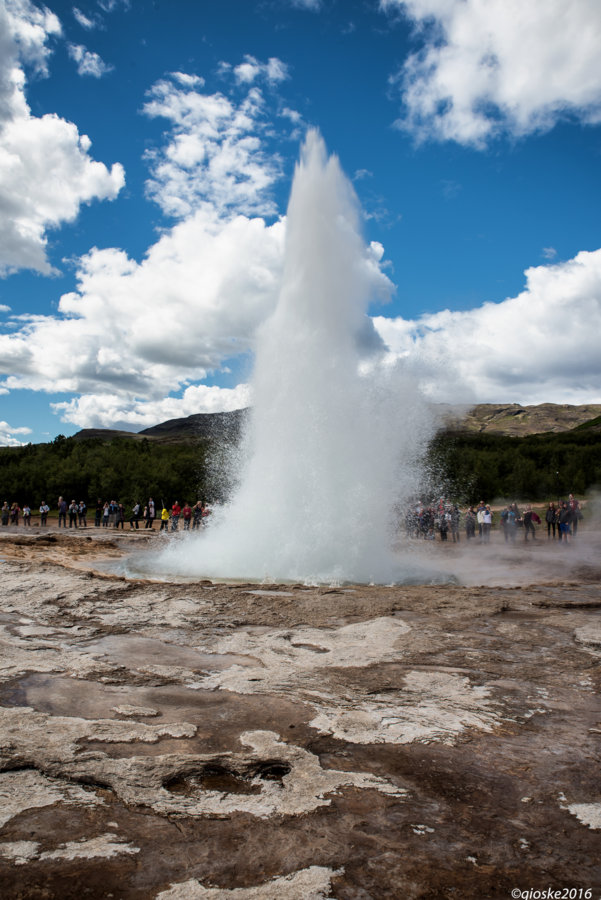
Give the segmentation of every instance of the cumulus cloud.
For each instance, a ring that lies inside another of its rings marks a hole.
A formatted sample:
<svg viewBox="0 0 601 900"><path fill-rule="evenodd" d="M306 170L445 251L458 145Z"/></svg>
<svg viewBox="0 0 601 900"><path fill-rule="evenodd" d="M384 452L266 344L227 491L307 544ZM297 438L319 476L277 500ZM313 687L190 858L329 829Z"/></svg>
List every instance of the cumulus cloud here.
<svg viewBox="0 0 601 900"><path fill-rule="evenodd" d="M57 314L11 318L0 336L0 373L5 375L0 391L26 389L79 395L52 407L65 421L84 426L144 427L165 418L248 405L248 387L243 384L230 390L198 384L211 373L227 369L228 360L250 352L256 330L274 308L281 278L285 221L279 218L270 225L263 217L276 211L270 196L270 187L279 174L279 158L264 148L264 134L272 141L278 136L266 114L259 85L233 89L234 97L203 93L204 81L198 76L176 71L151 88L144 113L170 122L161 147L148 156L151 172L147 190L163 211L179 220L163 232L139 262L119 248L93 248L76 262L76 290L61 296Z"/></svg>
<svg viewBox="0 0 601 900"><path fill-rule="evenodd" d="M267 63L262 63L254 57L250 55L245 55L244 62L233 68L233 70L236 80L240 83L250 84L254 82L262 76L271 84L276 84L285 80L289 77L288 68L284 63L277 58L270 58Z"/></svg>
<svg viewBox="0 0 601 900"><path fill-rule="evenodd" d="M174 418L186 417L192 414L231 411L248 407L251 402L251 393L249 385L241 384L232 390L215 386L193 385L186 388L181 397L167 397L157 400L141 400L107 394L90 394L72 399L71 401L50 404L54 411L59 413L63 422L72 423L84 428L114 428L126 430L140 430Z"/></svg>
<svg viewBox="0 0 601 900"><path fill-rule="evenodd" d="M414 320L375 318L375 327L388 347L390 361L404 360L420 373L426 390L436 399L450 401L542 403L553 397L557 403L601 402L598 336L601 331L601 253L600 249L592 252L583 251L567 262L529 268L526 272L526 286L519 295L499 303L486 303L470 311L452 312L448 310Z"/></svg>
<svg viewBox="0 0 601 900"><path fill-rule="evenodd" d="M410 55L393 81L402 91L404 114L397 124L413 133L419 139L452 140L461 144L481 147L504 131L518 137L539 131L549 130L562 117L570 116L586 124L601 123L601 5L595 0L470 0L380 0L380 8L389 13L402 13L415 24L417 36L424 42L420 51Z"/></svg>
<svg viewBox="0 0 601 900"><path fill-rule="evenodd" d="M215 389L184 391L183 398L164 401L165 396L201 379L231 358L252 349L255 329L273 309L277 295L283 256L284 223L279 221L268 227L263 219L238 216L224 220L205 207L161 236L139 264L120 249L94 249L80 260L77 276L77 291L62 296L57 316L36 316L15 324L17 330L0 336L0 369L6 376L3 387L91 395L91 402L83 398L56 408L78 424L89 422L95 404L98 411L97 423L107 409L118 409L120 420L153 424L151 410L160 414L168 408L176 415L187 414L195 400L209 406L216 397L224 401L230 396ZM98 399L100 395L107 398L104 405ZM138 418L145 409L145 419Z"/></svg>
<svg viewBox="0 0 601 900"><path fill-rule="evenodd" d="M52 13L37 8L27 0L5 0L0 5L0 210L0 276L26 267L48 275L54 272L46 253L48 230L75 220L82 203L89 203L96 199L114 199L124 184L124 169L116 162L110 170L90 157L91 140L85 135L80 135L75 125L55 115L32 116L25 97L25 65L31 66L39 75L47 74L48 40L61 34L60 22Z"/></svg>
<svg viewBox="0 0 601 900"><path fill-rule="evenodd" d="M265 103L261 90L253 84L239 103L222 93L202 94L202 81L189 82L178 73L173 76L161 80L152 87L143 111L150 117L166 119L170 124L165 147L147 152L146 156L151 168L151 177L147 183L147 194L159 204L164 213L179 218L190 216L200 205L209 206L223 216L235 211L247 215L274 215L277 210L268 190L281 173L280 161L277 156L264 150L260 136L266 125Z"/></svg>
<svg viewBox="0 0 601 900"><path fill-rule="evenodd" d="M88 75L94 77L99 78L113 70L113 66L105 63L98 54L87 49L84 45L67 44L69 56L76 62L78 74L82 76Z"/></svg>
<svg viewBox="0 0 601 900"><path fill-rule="evenodd" d="M14 428L5 421L0 421L0 446L22 446L25 442L15 435L23 436L31 433L31 429L26 427Z"/></svg>

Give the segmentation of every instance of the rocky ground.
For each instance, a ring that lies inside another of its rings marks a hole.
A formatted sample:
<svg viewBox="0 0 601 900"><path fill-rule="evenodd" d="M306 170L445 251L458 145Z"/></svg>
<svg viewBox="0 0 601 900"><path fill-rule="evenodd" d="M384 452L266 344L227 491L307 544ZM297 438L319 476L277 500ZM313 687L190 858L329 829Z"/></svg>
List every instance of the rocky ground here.
<svg viewBox="0 0 601 900"><path fill-rule="evenodd" d="M8 529L0 537L0 896L5 900L24 898L156 900L278 900L414 898L504 898L554 888L564 897L601 897L601 644L600 535L588 531L568 548L542 542L505 547L496 534L490 546L414 545L412 552L439 574L451 571L462 583L401 586L154 583L111 576L111 567L135 547L153 550L164 537L140 533L118 535L93 528L76 534Z"/></svg>

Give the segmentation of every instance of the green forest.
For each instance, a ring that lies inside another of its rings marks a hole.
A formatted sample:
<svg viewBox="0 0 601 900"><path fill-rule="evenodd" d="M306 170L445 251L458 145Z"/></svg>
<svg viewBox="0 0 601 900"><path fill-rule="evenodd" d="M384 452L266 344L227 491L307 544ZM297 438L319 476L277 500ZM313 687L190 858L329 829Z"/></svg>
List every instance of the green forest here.
<svg viewBox="0 0 601 900"><path fill-rule="evenodd" d="M0 501L17 501L21 507L27 501L35 510L43 499L54 509L61 494L67 500L84 500L88 506L99 498L106 500L115 499L130 507L136 500L143 502L151 495L158 504L163 499L171 505L175 499L195 501L203 498L208 485L205 465L207 442L165 443L146 439L124 438L80 440L59 435L53 442L46 444L31 444L21 448L0 448Z"/></svg>
<svg viewBox="0 0 601 900"><path fill-rule="evenodd" d="M218 475L219 467L210 465L213 455L210 440L166 441L122 437L81 439L59 436L53 442L14 448L0 448L0 501L28 503L35 509L44 498L55 509L58 496L95 503L98 498L119 500L127 506L152 496L157 503L203 499L209 502L224 498L226 490ZM591 488L601 485L601 436L594 421L569 431L517 437L460 431L442 431L424 450L425 469L429 474L428 489L434 497L443 493L461 504L496 498L538 501L556 499L570 492L581 495Z"/></svg>
<svg viewBox="0 0 601 900"><path fill-rule="evenodd" d="M434 473L433 480L447 486L447 493L461 503L477 502L481 499L499 498L536 501L555 500L570 493L582 495L593 488L601 485L601 436L594 421L562 433L549 432L519 437L483 433L445 431L436 436L430 445L427 454L429 471Z"/></svg>

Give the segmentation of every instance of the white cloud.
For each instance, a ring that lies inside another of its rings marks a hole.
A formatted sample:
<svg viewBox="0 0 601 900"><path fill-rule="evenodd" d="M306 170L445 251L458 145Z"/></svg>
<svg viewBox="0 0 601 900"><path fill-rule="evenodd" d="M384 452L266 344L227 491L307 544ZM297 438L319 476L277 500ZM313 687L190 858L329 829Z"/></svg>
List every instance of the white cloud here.
<svg viewBox="0 0 601 900"><path fill-rule="evenodd" d="M163 117L171 123L166 147L146 153L152 176L147 183L147 191L166 214L181 218L191 215L199 206L206 204L225 215L235 211L248 215L275 215L276 208L269 195L269 188L280 175L280 159L262 149L261 134L265 127L265 107L262 92L253 85L239 104L221 93L205 94L201 93L202 82L182 82L182 72L156 83L151 90L143 111L150 117Z"/></svg>
<svg viewBox="0 0 601 900"><path fill-rule="evenodd" d="M127 430L140 430L174 418L180 418L199 413L208 413L237 410L249 406L251 400L250 387L246 384L241 384L233 389L226 389L214 386L192 385L185 389L181 397L167 397L157 400L143 400L106 394L89 394L67 402L50 404L54 411L60 414L61 421L77 425L82 428L115 428Z"/></svg>
<svg viewBox="0 0 601 900"><path fill-rule="evenodd" d="M77 7L73 7L72 12L74 17L80 26L86 30L93 30L96 26L96 22L92 19L87 16L80 10Z"/></svg>
<svg viewBox="0 0 601 900"><path fill-rule="evenodd" d="M17 93L21 76L14 69L20 69L21 61L32 66L37 73L43 75L47 74L47 61L51 52L47 44L48 39L60 36L62 32L60 22L56 15L45 8L40 9L28 0L4 0L0 5L0 62L2 93L10 96Z"/></svg>
<svg viewBox="0 0 601 900"><path fill-rule="evenodd" d="M277 58L270 58L267 63L262 63L254 57L250 55L246 55L243 63L236 66L233 70L235 77L239 84L251 84L263 76L270 84L276 84L285 80L289 77L288 68L282 61Z"/></svg>
<svg viewBox="0 0 601 900"><path fill-rule="evenodd" d="M179 71L171 72L171 77L185 87L192 88L201 87L205 85L205 80L200 76L193 74L184 73Z"/></svg>
<svg viewBox="0 0 601 900"><path fill-rule="evenodd" d="M273 308L277 295L283 255L284 224L279 221L268 227L262 219L239 216L224 221L206 207L159 238L139 264L117 249L93 250L79 261L78 291L62 296L57 316L35 316L20 324L13 333L0 335L0 358L5 388L113 396L120 409L138 410L141 400L154 403L224 365L224 361L251 349L255 330ZM89 408L76 402L65 408L73 417L79 408L88 415Z"/></svg>
<svg viewBox="0 0 601 900"><path fill-rule="evenodd" d="M98 0L98 4L102 10L108 13L112 13L121 6L126 10L130 8L130 0Z"/></svg>
<svg viewBox="0 0 601 900"><path fill-rule="evenodd" d="M319 11L322 7L322 0L290 0L291 5L297 8L304 9L312 11Z"/></svg>
<svg viewBox="0 0 601 900"><path fill-rule="evenodd" d="M279 159L265 148L264 138L274 141L275 131L265 112L261 91L254 84L235 101L224 94L203 94L203 78L176 72L153 87L144 111L150 116L163 116L171 123L162 148L152 153L149 192L165 212L181 219L173 228L165 230L140 263L118 248L93 249L78 261L76 290L61 297L57 315L13 317L6 326L13 330L0 336L0 370L5 376L0 390L32 390L81 395L53 407L65 420L80 425L145 426L163 419L204 410L232 408L248 403L248 390L244 384L230 391L199 384L209 373L226 368L228 360L252 350L255 331L275 306L281 276L285 223L281 218L269 226L262 216L276 212L268 190L279 173Z"/></svg>
<svg viewBox="0 0 601 900"><path fill-rule="evenodd" d="M518 136L550 129L562 117L571 116L584 123L601 123L601 4L596 0L418 0L380 0L380 8L386 12L401 12L416 24L418 35L424 42L420 51L409 56L394 81L401 87L405 109L399 124L420 139L451 140L480 148L503 131Z"/></svg>
<svg viewBox="0 0 601 900"><path fill-rule="evenodd" d="M116 162L109 171L104 164L94 161L89 154L91 143L87 135L80 135L75 125L53 114L36 117L32 116L25 97L24 63L31 64L39 74L46 74L49 50L47 44L51 37L60 35L60 24L53 14L38 9L27 0L5 0L0 5L0 211L0 275L26 267L50 275L53 270L46 256L47 230L75 220L81 204L97 199L113 199L124 184L123 168Z"/></svg>
<svg viewBox="0 0 601 900"><path fill-rule="evenodd" d="M26 427L20 427L16 428L11 426L5 421L0 421L0 446L23 446L25 442L14 436L31 434L31 429Z"/></svg>
<svg viewBox="0 0 601 900"><path fill-rule="evenodd" d="M526 285L523 292L500 303L486 303L470 311L452 312L448 310L412 321L379 317L375 320L376 329L390 349L390 359L404 360L419 371L430 394L440 400L452 401L541 403L550 401L569 403L601 402L601 360L598 337L601 332L601 249L593 252L583 251L567 262L530 268L526 272Z"/></svg>
<svg viewBox="0 0 601 900"><path fill-rule="evenodd" d="M105 63L97 53L88 50L85 46L70 43L67 45L69 56L76 62L78 74L82 76L89 75L93 77L99 78L113 70L113 66Z"/></svg>

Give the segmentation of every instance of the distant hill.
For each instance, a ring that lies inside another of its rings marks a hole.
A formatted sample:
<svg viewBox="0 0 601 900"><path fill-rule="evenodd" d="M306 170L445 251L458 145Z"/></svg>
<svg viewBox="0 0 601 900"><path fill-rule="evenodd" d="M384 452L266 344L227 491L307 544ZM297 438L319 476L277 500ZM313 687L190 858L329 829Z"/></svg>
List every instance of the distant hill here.
<svg viewBox="0 0 601 900"><path fill-rule="evenodd" d="M522 406L518 404L497 405L491 404L479 404L472 408L467 414L457 417L450 413L448 419L455 427L474 432L516 436L547 433L562 433L577 427L593 426L597 424L594 420L601 416L601 405L576 405L545 403L532 406Z"/></svg>
<svg viewBox="0 0 601 900"><path fill-rule="evenodd" d="M446 406L444 416L449 427L465 431L500 435L519 436L546 433L561 433L577 428L599 429L601 425L601 405L575 405L546 403L532 406L522 406L518 404L478 404L468 411L457 412ZM84 429L73 436L75 440L127 438L165 442L184 442L198 440L236 440L249 414L248 408L230 412L197 414L182 418L172 419L136 433L110 429Z"/></svg>
<svg viewBox="0 0 601 900"><path fill-rule="evenodd" d="M197 414L182 418L173 419L139 432L139 436L160 439L177 440L193 438L200 439L229 439L237 437L248 415L248 408L229 412Z"/></svg>
<svg viewBox="0 0 601 900"><path fill-rule="evenodd" d="M73 439L77 441L98 438L109 441L116 438L157 441L163 443L174 442L178 443L199 440L233 440L237 438L248 414L248 408L231 412L196 414L182 418L176 418L138 432L131 432L114 429L84 429L74 435Z"/></svg>

